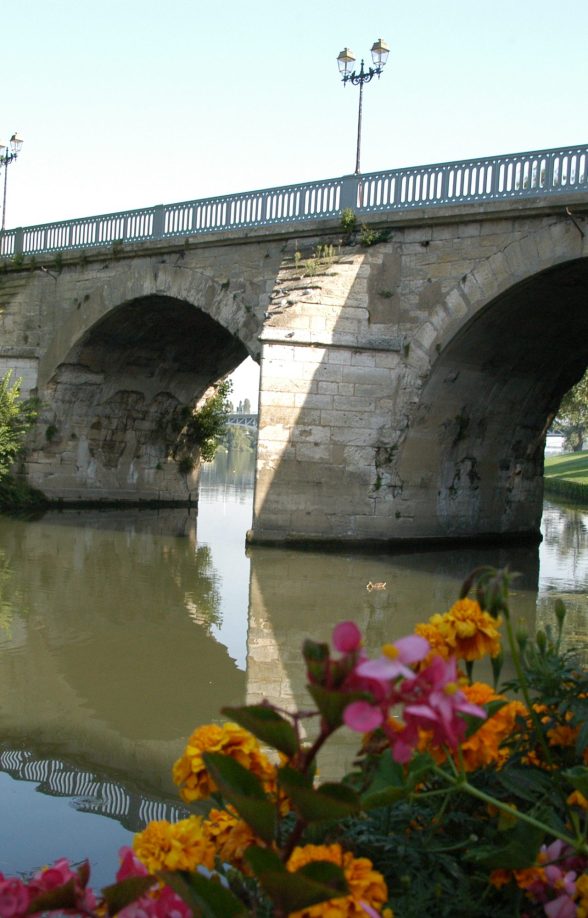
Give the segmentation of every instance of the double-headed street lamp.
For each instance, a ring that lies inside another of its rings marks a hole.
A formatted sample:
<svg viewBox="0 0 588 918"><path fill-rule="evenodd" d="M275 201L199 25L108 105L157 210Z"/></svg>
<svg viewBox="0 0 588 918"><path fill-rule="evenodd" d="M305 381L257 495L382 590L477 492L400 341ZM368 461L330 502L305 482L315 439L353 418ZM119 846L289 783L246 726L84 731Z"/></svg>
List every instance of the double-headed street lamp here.
<svg viewBox="0 0 588 918"><path fill-rule="evenodd" d="M378 39L373 45L371 49L372 58L374 66L364 70L364 62L362 58L359 72L352 71L351 68L356 59L351 50L346 47L339 54L337 60L340 74L345 85L349 82L360 87L359 96L357 143L355 175L360 173L360 157L363 84L371 81L374 76L381 76L389 54L389 47L382 39Z"/></svg>
<svg viewBox="0 0 588 918"><path fill-rule="evenodd" d="M16 160L21 150L23 143L22 138L15 132L10 139L10 150L5 144L0 141L0 167L4 166L5 173L4 178L2 217L1 231L4 232L6 219L6 208L7 178L8 166Z"/></svg>

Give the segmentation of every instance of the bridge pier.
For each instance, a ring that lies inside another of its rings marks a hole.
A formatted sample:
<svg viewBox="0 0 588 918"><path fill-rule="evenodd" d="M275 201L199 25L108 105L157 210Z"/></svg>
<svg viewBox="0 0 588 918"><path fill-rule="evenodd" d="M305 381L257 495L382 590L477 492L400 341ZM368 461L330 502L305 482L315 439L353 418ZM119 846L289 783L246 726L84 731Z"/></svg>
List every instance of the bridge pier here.
<svg viewBox="0 0 588 918"><path fill-rule="evenodd" d="M318 273L306 274L295 257L283 264L261 338L262 345L257 474L253 525L248 537L252 543L329 542L375 544L437 540L539 538L543 490L543 451L548 422L565 391L582 375L588 361L588 321L583 304L588 286L588 241L567 218L522 210L516 222L497 205L486 207L466 221L455 207L442 221L396 224L388 239L370 248L347 247Z"/></svg>

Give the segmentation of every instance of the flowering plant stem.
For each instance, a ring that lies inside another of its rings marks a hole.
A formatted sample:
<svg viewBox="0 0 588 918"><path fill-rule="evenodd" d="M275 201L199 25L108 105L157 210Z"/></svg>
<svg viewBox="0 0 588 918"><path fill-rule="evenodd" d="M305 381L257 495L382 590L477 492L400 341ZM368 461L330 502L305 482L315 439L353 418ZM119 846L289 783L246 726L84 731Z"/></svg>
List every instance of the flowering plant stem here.
<svg viewBox="0 0 588 918"><path fill-rule="evenodd" d="M539 743L541 746L547 763L553 768L553 758L550 750L545 738L537 713L534 708L528 689L528 684L521 664L520 651L519 647L514 637L510 617L508 610L505 615L507 636L520 688Z"/></svg>
<svg viewBox="0 0 588 918"><path fill-rule="evenodd" d="M468 782L465 773L453 777L437 766L433 766L433 770L437 776L441 778L452 787L453 792L462 791L501 811L514 819L528 824L542 831L546 834L559 839L572 847L580 854L588 855L588 845L584 837L574 838L524 812L518 810L477 788ZM426 793L419 794L421 800L438 792Z"/></svg>

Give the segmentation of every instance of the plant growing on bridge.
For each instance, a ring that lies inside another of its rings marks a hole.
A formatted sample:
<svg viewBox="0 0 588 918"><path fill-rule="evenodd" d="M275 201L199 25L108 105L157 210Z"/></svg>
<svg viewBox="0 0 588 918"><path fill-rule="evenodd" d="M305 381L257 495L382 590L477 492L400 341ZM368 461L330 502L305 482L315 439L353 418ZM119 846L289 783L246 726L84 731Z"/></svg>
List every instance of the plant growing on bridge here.
<svg viewBox="0 0 588 918"><path fill-rule="evenodd" d="M303 266L303 272L305 276L313 276L323 272L334 263L336 254L334 246L331 244L316 245L314 256L304 261Z"/></svg>
<svg viewBox="0 0 588 918"><path fill-rule="evenodd" d="M390 230L377 230L365 224L362 224L359 238L360 244L364 247L370 247L379 243L387 241L390 238L391 232Z"/></svg>
<svg viewBox="0 0 588 918"><path fill-rule="evenodd" d="M122 849L117 882L103 890L100 900L88 887L88 864L75 870L63 859L27 881L0 876L0 914L20 918L53 909L95 918L99 915L220 918L253 915L262 918L378 917L505 918L520 915L554 918L585 918L588 912L588 676L573 655L560 652L565 609L556 604L554 628L539 632L534 640L512 624L508 596L511 574L481 567L469 577L452 609L416 627L414 634L384 645L378 657L367 656L359 628L350 620L334 627L331 645L307 640L303 648L312 709L285 711L270 703L222 709L229 722L197 727L174 766L173 777L185 804L210 804L205 817L200 810L174 824L155 820L135 836L132 849ZM351 772L340 781L322 781L316 774L317 754L335 733L345 727L362 735L360 752ZM501 629L505 634L515 676L498 691L501 668ZM474 663L490 656L495 686L473 681Z"/></svg>
<svg viewBox="0 0 588 918"><path fill-rule="evenodd" d="M171 424L176 437L172 452L173 458L177 460L182 474L186 474L194 468L193 453L198 450L202 461L211 461L222 439L226 434L228 426L227 422L231 407L229 398L233 385L228 379L216 385L214 394L207 399L201 407L195 410L188 406L184 406L176 412Z"/></svg>
<svg viewBox="0 0 588 918"><path fill-rule="evenodd" d="M357 216L351 208L346 208L342 211L341 220L341 228L346 235L351 235L357 228Z"/></svg>

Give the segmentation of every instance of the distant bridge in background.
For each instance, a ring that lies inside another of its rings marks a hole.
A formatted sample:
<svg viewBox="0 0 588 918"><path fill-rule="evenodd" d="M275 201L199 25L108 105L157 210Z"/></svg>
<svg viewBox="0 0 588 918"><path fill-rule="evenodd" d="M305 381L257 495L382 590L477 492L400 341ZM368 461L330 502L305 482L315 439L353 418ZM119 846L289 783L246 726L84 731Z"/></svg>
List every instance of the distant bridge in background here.
<svg viewBox="0 0 588 918"><path fill-rule="evenodd" d="M110 245L120 245L268 226L278 224L293 224L336 216L349 207L359 216L475 202L487 202L559 195L588 190L588 146L583 145L389 170L163 205L158 205L122 212L13 229L0 234L0 256L33 255Z"/></svg>
<svg viewBox="0 0 588 918"><path fill-rule="evenodd" d="M256 430L258 427L258 414L233 413L228 416L228 426L243 427Z"/></svg>

